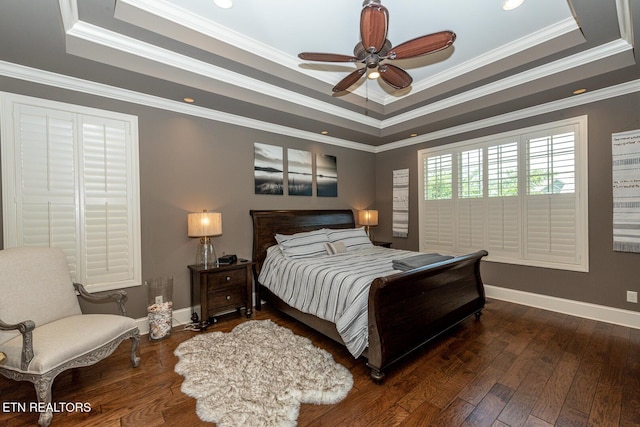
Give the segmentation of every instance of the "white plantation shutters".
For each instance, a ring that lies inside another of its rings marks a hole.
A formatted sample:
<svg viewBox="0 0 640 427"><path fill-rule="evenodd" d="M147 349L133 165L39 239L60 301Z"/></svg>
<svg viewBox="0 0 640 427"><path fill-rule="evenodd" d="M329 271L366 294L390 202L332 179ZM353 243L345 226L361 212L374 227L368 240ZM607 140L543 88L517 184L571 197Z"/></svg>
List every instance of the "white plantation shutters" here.
<svg viewBox="0 0 640 427"><path fill-rule="evenodd" d="M520 201L518 197L510 196L512 197L503 197L489 198L487 201L487 235L486 248L490 253L496 257L510 257L515 256L520 258L522 250L521 239L521 222Z"/></svg>
<svg viewBox="0 0 640 427"><path fill-rule="evenodd" d="M3 128L2 151L3 171L3 208L5 247L24 246L53 246L62 248L66 255L73 280L85 284L91 292L133 286L141 284L137 142L137 121L135 117L22 97L4 99L3 118ZM7 119L7 113L13 116L11 121Z"/></svg>
<svg viewBox="0 0 640 427"><path fill-rule="evenodd" d="M485 226L486 218L486 204L483 198L477 199L459 199L456 208L456 222L455 227L457 235L457 239L456 252L462 252L466 253L475 251L479 249L485 248L486 232Z"/></svg>
<svg viewBox="0 0 640 427"><path fill-rule="evenodd" d="M586 116L515 132L423 150L418 152L421 181L420 222L420 251L427 252L465 253L486 248L489 252L488 260L588 272Z"/></svg>
<svg viewBox="0 0 640 427"><path fill-rule="evenodd" d="M78 269L76 252L77 226L75 215L77 206L75 173L73 136L75 131L73 114L54 110L47 114L43 114L43 109L26 105L16 105L14 112L16 144L17 176L19 189L16 193L16 230L17 246L54 246L62 248L66 254L71 274L76 275ZM5 243L5 247L16 246ZM5 229L5 237L10 232ZM19 232L27 229L27 233Z"/></svg>
<svg viewBox="0 0 640 427"><path fill-rule="evenodd" d="M423 199L421 203L428 206L420 215L421 231L420 235L437 246L453 252L454 244L453 236L454 226L452 192L452 172L453 162L451 153L437 156L433 156L423 159L427 163L422 170L423 182Z"/></svg>
<svg viewBox="0 0 640 427"><path fill-rule="evenodd" d="M575 132L569 127L552 129L545 132L525 136L527 151L527 194L525 202L526 226L526 258L531 259L575 264L579 262L577 250L577 201L575 189Z"/></svg>
<svg viewBox="0 0 640 427"><path fill-rule="evenodd" d="M423 170L424 174L424 195L425 200L442 200L451 199L452 195L452 186L453 162L451 153L437 156L432 156L424 159L427 165Z"/></svg>
<svg viewBox="0 0 640 427"><path fill-rule="evenodd" d="M577 242L576 223L576 207L575 198L570 195L556 195L554 196L536 196L528 197L526 203L526 250L525 254L527 259L575 264L579 261L576 251Z"/></svg>
<svg viewBox="0 0 640 427"><path fill-rule="evenodd" d="M452 200L441 200L437 201L423 201L424 210L420 215L421 242L428 242L429 247L434 247L449 253L454 252L454 209Z"/></svg>
<svg viewBox="0 0 640 427"><path fill-rule="evenodd" d="M473 149L460 152L458 160L458 199L482 198L483 194L483 149Z"/></svg>
<svg viewBox="0 0 640 427"><path fill-rule="evenodd" d="M484 225L486 216L483 179L483 148L474 148L459 152L457 166L457 185L458 191L456 215L457 247L460 251L469 252L483 245L485 238L485 229Z"/></svg>
<svg viewBox="0 0 640 427"><path fill-rule="evenodd" d="M131 252L135 245L128 201L131 184L128 179L128 124L124 122L93 117L82 117L81 121L82 139L82 176L84 191L84 229L82 245L85 250L85 275L88 283L101 282L119 282L128 280L132 275L133 269Z"/></svg>
<svg viewBox="0 0 640 427"><path fill-rule="evenodd" d="M521 256L521 219L518 180L518 142L511 137L501 141L490 142L487 146L487 185L488 189L487 206L487 242L486 249L495 256L511 256L515 254L519 257Z"/></svg>

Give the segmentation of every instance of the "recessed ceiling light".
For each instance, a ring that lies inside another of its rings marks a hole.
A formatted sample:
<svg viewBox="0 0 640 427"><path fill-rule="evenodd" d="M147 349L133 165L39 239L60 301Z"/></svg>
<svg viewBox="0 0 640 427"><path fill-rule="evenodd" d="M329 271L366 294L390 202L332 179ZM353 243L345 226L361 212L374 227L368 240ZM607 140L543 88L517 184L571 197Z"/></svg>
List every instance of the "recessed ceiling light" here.
<svg viewBox="0 0 640 427"><path fill-rule="evenodd" d="M214 0L214 3L219 7L225 9L231 8L233 5L233 4L232 0Z"/></svg>
<svg viewBox="0 0 640 427"><path fill-rule="evenodd" d="M194 99L189 97L187 97L183 98L184 101L188 103L194 103L195 101Z"/></svg>
<svg viewBox="0 0 640 427"><path fill-rule="evenodd" d="M320 132L322 133L320 134L324 135L327 135L329 132L325 130Z"/></svg>
<svg viewBox="0 0 640 427"><path fill-rule="evenodd" d="M504 0L502 8L507 11L515 9L523 4L524 0Z"/></svg>
<svg viewBox="0 0 640 427"><path fill-rule="evenodd" d="M584 88L582 88L580 89L574 90L573 93L575 95L584 93L588 90Z"/></svg>
<svg viewBox="0 0 640 427"><path fill-rule="evenodd" d="M414 133L410 134L410 137L416 137L419 135L417 133Z"/></svg>

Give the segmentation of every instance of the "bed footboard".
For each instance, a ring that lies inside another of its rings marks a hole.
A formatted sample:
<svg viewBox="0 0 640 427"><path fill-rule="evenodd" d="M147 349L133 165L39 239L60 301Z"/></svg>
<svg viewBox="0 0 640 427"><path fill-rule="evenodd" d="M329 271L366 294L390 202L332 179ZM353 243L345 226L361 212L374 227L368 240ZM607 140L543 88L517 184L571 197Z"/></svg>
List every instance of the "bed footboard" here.
<svg viewBox="0 0 640 427"><path fill-rule="evenodd" d="M368 366L371 370L371 375L374 380L381 381L388 366L420 347L473 314L478 318L485 304L485 294L480 272L480 259L488 254L485 250L394 275L375 279L370 287L368 317L369 337Z"/></svg>
<svg viewBox="0 0 640 427"><path fill-rule="evenodd" d="M488 254L485 250L479 252L374 280L369 291L368 312L369 343L366 355L373 379L381 381L387 367L473 314L479 315L485 303L484 289L480 275L480 259ZM268 248L276 243L275 233L290 234L322 228L353 228L355 224L352 209L336 210L250 210L253 221L253 255L257 300L256 308L260 310L260 300L262 296L275 307L337 341L343 342L334 324L302 312L286 304L261 285L257 279Z"/></svg>

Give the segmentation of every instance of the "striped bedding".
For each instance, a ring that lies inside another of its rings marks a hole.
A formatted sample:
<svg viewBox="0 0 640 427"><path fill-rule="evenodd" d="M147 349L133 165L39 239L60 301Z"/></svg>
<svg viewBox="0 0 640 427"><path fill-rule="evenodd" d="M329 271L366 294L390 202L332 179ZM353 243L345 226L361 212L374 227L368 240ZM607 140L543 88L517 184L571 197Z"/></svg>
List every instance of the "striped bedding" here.
<svg viewBox="0 0 640 427"><path fill-rule="evenodd" d="M376 246L352 250L338 254L296 259L284 256L276 244L269 248L259 276L259 282L292 307L336 324L337 330L353 357L359 357L368 345L368 315L367 310L369 286L375 278L389 275L400 272L392 268L392 260L415 256L415 252L385 248Z"/></svg>

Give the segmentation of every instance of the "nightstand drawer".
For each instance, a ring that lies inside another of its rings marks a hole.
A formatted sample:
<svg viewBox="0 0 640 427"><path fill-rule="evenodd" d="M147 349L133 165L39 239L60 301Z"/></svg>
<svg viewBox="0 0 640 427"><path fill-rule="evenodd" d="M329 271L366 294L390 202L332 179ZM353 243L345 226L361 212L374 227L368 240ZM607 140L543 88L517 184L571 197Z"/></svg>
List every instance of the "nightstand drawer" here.
<svg viewBox="0 0 640 427"><path fill-rule="evenodd" d="M212 286L216 287L220 287L230 285L241 285L246 283L246 269L235 269L237 270L223 271L213 273L209 273L208 278L208 283Z"/></svg>
<svg viewBox="0 0 640 427"><path fill-rule="evenodd" d="M210 313L214 313L219 312L225 309L235 308L239 306L244 306L246 303L246 296L245 287L237 284L235 285L216 287L210 288L208 294L209 306L208 308Z"/></svg>

